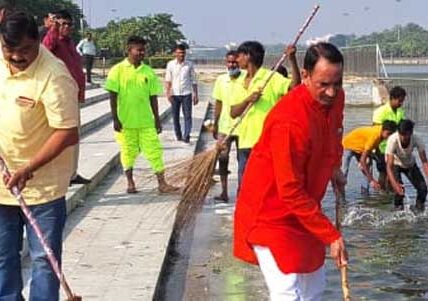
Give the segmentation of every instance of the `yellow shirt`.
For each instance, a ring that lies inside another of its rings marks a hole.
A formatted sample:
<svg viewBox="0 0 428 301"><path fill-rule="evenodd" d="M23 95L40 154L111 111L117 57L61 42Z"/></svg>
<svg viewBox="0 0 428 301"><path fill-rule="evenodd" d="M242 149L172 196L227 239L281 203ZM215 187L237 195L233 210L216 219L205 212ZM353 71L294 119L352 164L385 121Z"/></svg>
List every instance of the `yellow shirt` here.
<svg viewBox="0 0 428 301"><path fill-rule="evenodd" d="M218 123L218 129L219 133L225 134L229 134L232 127L236 121L231 117L230 113L231 109L231 105L236 97L237 90L239 89L238 83L238 79L245 76L245 72L241 71L241 73L237 79L233 79L227 74L220 75L216 80L213 91L212 96L215 100L222 102L222 109ZM237 130L232 134L237 136Z"/></svg>
<svg viewBox="0 0 428 301"><path fill-rule="evenodd" d="M376 109L373 113L373 124L381 124L385 121L392 121L396 123L398 125L401 120L405 119L405 113L402 107L398 108L397 108L395 112L394 111L391 107L389 102L388 102ZM380 152L384 155L386 148L386 140L385 140L380 143L379 148Z"/></svg>
<svg viewBox="0 0 428 301"><path fill-rule="evenodd" d="M0 59L0 154L12 172L28 163L43 146L56 129L75 128L78 124L78 89L77 85L64 64L45 48L41 45L37 59L25 70L12 76L6 61ZM22 192L27 204L32 205L47 203L65 195L68 188L73 166L73 149L69 147L51 161L34 172L34 177L27 182L27 186ZM0 204L9 205L19 205L5 187L2 180L0 183ZM18 101L18 97L26 97L34 101L28 104Z"/></svg>
<svg viewBox="0 0 428 301"><path fill-rule="evenodd" d="M105 86L106 90L117 93L118 97L118 102L117 107L119 120L124 128L155 128L154 116L152 110L150 97L162 94L162 86L159 79L154 72L152 68L147 65L142 64L136 68L126 59L112 67L109 73Z"/></svg>
<svg viewBox="0 0 428 301"><path fill-rule="evenodd" d="M360 154L365 151L370 152L377 148L380 142L381 142L381 138L382 126L378 125L373 126L360 127L353 130L349 133L345 135L342 142L344 149L351 150L355 152Z"/></svg>
<svg viewBox="0 0 428 301"><path fill-rule="evenodd" d="M262 132L264 122L267 115L274 105L278 102L281 97L287 93L292 80L290 80L275 72L273 76L268 83L260 98L253 106L244 118L238 129L239 141L239 149L251 148L256 144ZM245 88L245 76L238 78L237 81L239 88L232 104L233 105L241 103L249 96L263 86L271 71L265 68L261 67L257 72L247 88Z"/></svg>

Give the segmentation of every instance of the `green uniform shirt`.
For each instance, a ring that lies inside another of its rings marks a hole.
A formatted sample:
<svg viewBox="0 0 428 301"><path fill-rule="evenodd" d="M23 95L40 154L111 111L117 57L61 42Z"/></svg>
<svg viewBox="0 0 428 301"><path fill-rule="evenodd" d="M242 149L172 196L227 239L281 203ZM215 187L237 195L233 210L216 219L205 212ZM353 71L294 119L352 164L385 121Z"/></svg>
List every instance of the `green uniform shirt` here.
<svg viewBox="0 0 428 301"><path fill-rule="evenodd" d="M392 121L396 123L398 125L401 120L405 119L405 114L404 110L400 107L394 112L390 105L389 101L388 103L385 104L376 109L373 114L373 123L376 124L380 125L385 121ZM386 148L386 140L384 140L380 143L379 148L380 152L384 155Z"/></svg>
<svg viewBox="0 0 428 301"><path fill-rule="evenodd" d="M143 64L136 68L126 58L123 61L113 66L109 73L104 89L118 94L118 100L117 107L119 120L124 128L150 128L154 127L154 118L150 103L150 96L158 95L162 93L162 86L159 79L150 66Z"/></svg>
<svg viewBox="0 0 428 301"><path fill-rule="evenodd" d="M276 104L281 97L287 93L292 80L290 80L275 72L275 73L268 83L260 98L253 106L244 118L238 129L239 141L239 149L251 148L256 144L262 132L264 121L271 108ZM236 80L239 85L239 89L237 91L236 97L234 97L232 105L238 104L244 101L251 94L263 86L271 71L265 68L261 67L254 76L247 89L245 87L245 76L240 77Z"/></svg>
<svg viewBox="0 0 428 301"><path fill-rule="evenodd" d="M218 132L227 135L236 121L232 118L230 114L231 108L231 104L234 103L234 98L236 98L236 95L239 88L238 79L245 76L245 72L241 72L238 78L233 79L227 74L220 75L216 80L213 91L212 96L215 100L222 102L222 109L218 123ZM238 134L236 131L232 134L236 135Z"/></svg>

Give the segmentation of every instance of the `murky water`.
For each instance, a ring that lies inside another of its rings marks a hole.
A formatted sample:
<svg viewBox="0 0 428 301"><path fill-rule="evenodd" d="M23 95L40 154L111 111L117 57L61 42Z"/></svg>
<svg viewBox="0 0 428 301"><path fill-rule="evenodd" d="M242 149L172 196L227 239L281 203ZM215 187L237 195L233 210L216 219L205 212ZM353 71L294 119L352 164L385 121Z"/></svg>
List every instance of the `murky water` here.
<svg viewBox="0 0 428 301"><path fill-rule="evenodd" d="M416 215L409 206L414 202L415 193L412 186L406 185L406 211L396 212L392 210L392 195L373 193L368 197L360 194L360 185L363 179L354 161L348 179L347 199L342 208L343 220L343 233L348 247L350 259L349 278L353 300L428 300L428 213ZM211 192L204 210L199 214L195 228L188 266L185 272L174 276L173 282L185 281L184 292L177 294L171 293L167 300L268 300L267 290L260 272L256 266L251 266L238 261L231 255L232 223L234 203L224 204L215 204L211 198L220 191L217 184ZM371 123L372 108L346 107L345 124L346 130L359 126ZM341 300L340 274L329 258L326 263L328 283L324 300ZM322 205L327 215L334 221L334 196L329 188ZM236 162L231 162L230 190L235 192L236 182ZM427 142L427 132L423 129L419 132Z"/></svg>

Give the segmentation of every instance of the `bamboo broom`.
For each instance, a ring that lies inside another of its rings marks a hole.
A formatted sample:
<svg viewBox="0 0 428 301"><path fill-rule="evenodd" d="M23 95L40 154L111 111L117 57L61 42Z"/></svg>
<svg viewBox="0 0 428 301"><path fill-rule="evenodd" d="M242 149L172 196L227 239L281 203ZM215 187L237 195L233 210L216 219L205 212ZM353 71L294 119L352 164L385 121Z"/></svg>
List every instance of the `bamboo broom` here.
<svg viewBox="0 0 428 301"><path fill-rule="evenodd" d="M184 183L184 188L182 192L182 199L179 205L178 212L177 221L179 225L187 224L191 224L192 217L194 212L202 207L203 202L210 189L217 159L225 141L231 136L252 107L251 103L239 117L227 136L213 148L202 152L194 156L192 159L183 161L170 167L170 172L167 174L170 181L176 183ZM295 46L319 10L320 6L316 5L310 15L305 21L304 24L297 34L292 45ZM261 89L264 89L279 67L287 59L287 55L285 52L274 66Z"/></svg>
<svg viewBox="0 0 428 301"><path fill-rule="evenodd" d="M49 262L54 272L65 292L67 296L67 301L80 301L83 299L81 297L74 294L69 286L56 258L55 257L53 252L46 240L37 221L33 216L22 195L17 186L11 188L11 192L14 196L18 202L20 207L34 231L39 240L39 241L43 248ZM0 156L0 169L3 176L9 177L10 173L4 160Z"/></svg>
<svg viewBox="0 0 428 301"><path fill-rule="evenodd" d="M335 222L337 230L340 231L341 229L341 220L340 207L341 199L342 201L344 195L339 189L336 185L333 185L333 189L335 194ZM351 296L348 278L347 267L348 266L343 266L340 268L341 276L341 283L343 296L343 300L345 301L349 301L351 300Z"/></svg>

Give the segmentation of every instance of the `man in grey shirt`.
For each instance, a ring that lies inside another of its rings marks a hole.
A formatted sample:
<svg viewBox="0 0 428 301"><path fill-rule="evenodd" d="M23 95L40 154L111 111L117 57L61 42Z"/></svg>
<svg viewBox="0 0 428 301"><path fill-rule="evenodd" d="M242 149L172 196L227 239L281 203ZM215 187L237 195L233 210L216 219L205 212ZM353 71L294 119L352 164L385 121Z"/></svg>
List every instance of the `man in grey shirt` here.
<svg viewBox="0 0 428 301"><path fill-rule="evenodd" d="M412 153L415 148L417 149L422 163L422 167L425 175L428 177L428 163L425 150L425 147L422 141L417 135L413 134L414 124L411 120L405 119L400 122L398 126L398 131L390 136L387 141L386 153L387 173L388 178L395 192L395 196L394 201L395 209L400 210L404 210L403 201L405 192L403 186L401 174L405 174L406 176L417 191L416 204L416 209L423 211L427 194L427 186L424 178L416 163L415 158Z"/></svg>

